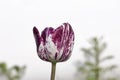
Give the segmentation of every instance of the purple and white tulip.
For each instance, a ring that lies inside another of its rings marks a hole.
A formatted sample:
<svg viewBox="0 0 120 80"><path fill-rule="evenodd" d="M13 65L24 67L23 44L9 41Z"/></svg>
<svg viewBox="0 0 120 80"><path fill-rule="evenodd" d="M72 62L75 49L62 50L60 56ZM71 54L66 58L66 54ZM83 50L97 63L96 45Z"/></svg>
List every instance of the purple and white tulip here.
<svg viewBox="0 0 120 80"><path fill-rule="evenodd" d="M70 24L68 23L64 23L64 24L55 29L51 27L48 27L43 30L40 36L38 29L35 26L33 29L33 33L35 38L37 49L38 56L43 60L45 61L52 62L62 62L67 60L70 56L73 48L74 42L74 33L72 28Z"/></svg>

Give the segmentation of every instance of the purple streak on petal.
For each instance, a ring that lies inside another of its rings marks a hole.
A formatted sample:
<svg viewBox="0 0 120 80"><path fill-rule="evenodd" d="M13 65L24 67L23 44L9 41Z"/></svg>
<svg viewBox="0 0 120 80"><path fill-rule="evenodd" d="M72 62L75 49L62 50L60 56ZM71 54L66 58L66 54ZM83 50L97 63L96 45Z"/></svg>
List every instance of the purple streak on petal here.
<svg viewBox="0 0 120 80"><path fill-rule="evenodd" d="M62 26L58 27L57 30L56 28L52 37L54 42L56 43L61 41L62 33L62 29L63 31Z"/></svg>
<svg viewBox="0 0 120 80"><path fill-rule="evenodd" d="M48 34L52 34L54 32L54 28L50 27L48 29Z"/></svg>
<svg viewBox="0 0 120 80"><path fill-rule="evenodd" d="M60 51L62 48L63 43L62 45L63 32L63 26L62 25L60 26L56 29L55 30L53 34L52 35L52 39L54 43L57 47L58 50Z"/></svg>
<svg viewBox="0 0 120 80"><path fill-rule="evenodd" d="M62 61L64 61L68 58L66 57L70 57L71 54L70 50L66 48L67 49L64 49L63 53L59 60Z"/></svg>
<svg viewBox="0 0 120 80"><path fill-rule="evenodd" d="M39 50L38 55L42 60L50 62L50 61L47 56L46 54L46 50L44 49L40 51Z"/></svg>
<svg viewBox="0 0 120 80"><path fill-rule="evenodd" d="M46 37L47 29L49 28L45 28L42 32L41 35L42 40L43 39L44 44L45 46L46 39L47 35Z"/></svg>
<svg viewBox="0 0 120 80"><path fill-rule="evenodd" d="M50 53L47 49L46 47L44 50L45 53L43 54L45 54L47 59L49 59L49 57L48 57Z"/></svg>
<svg viewBox="0 0 120 80"><path fill-rule="evenodd" d="M64 55L62 59L60 60L61 62L65 61L69 59L71 55L71 51L68 51L70 52L66 54L68 55Z"/></svg>
<svg viewBox="0 0 120 80"><path fill-rule="evenodd" d="M58 54L56 52L55 57L55 61L57 58Z"/></svg>
<svg viewBox="0 0 120 80"><path fill-rule="evenodd" d="M41 36L43 40L45 46L46 40L46 38L50 35L48 34L52 34L54 30L52 27L47 28L49 27L46 28L42 31Z"/></svg>
<svg viewBox="0 0 120 80"><path fill-rule="evenodd" d="M37 48L37 52L39 47L39 46L41 42L41 38L38 30L35 26L33 29L33 33L35 38Z"/></svg>

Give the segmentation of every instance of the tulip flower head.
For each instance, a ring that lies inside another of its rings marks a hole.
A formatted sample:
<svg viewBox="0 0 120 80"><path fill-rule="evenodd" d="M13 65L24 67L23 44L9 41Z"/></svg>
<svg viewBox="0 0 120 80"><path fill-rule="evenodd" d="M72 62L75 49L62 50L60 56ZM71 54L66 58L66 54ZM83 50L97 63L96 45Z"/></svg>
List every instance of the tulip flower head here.
<svg viewBox="0 0 120 80"><path fill-rule="evenodd" d="M41 36L37 28L35 27L33 28L33 32L36 43L38 56L43 60L45 61L52 62L62 62L68 60L71 55L72 49L73 49L74 41L74 33L72 28L70 24L69 23L65 23L63 24L57 28L55 29L51 27L48 27L43 30L41 34Z"/></svg>

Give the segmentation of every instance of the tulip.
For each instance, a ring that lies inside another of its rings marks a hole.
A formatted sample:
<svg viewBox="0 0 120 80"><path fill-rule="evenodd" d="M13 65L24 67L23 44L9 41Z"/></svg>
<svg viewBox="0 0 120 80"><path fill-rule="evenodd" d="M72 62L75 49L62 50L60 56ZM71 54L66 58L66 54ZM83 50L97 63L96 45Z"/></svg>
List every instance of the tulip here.
<svg viewBox="0 0 120 80"><path fill-rule="evenodd" d="M72 49L73 49L74 41L74 33L72 28L70 24L68 23L63 23L62 25L55 29L51 27L48 27L43 30L40 36L38 29L35 27L33 28L33 32L36 43L37 51L38 55L41 59L45 61L53 63L52 64L52 72L53 74L51 78L51 80L54 80L55 74L54 76L55 72L55 69L57 61L58 62L62 62L68 60L71 55Z"/></svg>

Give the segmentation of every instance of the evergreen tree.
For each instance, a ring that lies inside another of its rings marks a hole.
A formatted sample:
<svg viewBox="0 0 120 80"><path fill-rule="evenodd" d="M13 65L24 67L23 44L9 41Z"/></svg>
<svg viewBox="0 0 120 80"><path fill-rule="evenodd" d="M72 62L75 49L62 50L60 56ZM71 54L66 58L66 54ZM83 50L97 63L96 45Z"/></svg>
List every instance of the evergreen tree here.
<svg viewBox="0 0 120 80"><path fill-rule="evenodd" d="M84 54L85 61L83 62L78 61L77 64L77 71L78 71L77 73L78 75L81 74L80 77L85 77L81 80L100 80L100 79L103 73L104 75L105 73L106 72L110 71L116 67L116 65L103 66L103 68L101 65L103 62L108 60L109 61L111 59L113 59L113 56L111 55L105 57L101 57L101 56L103 52L106 48L106 43L104 42L102 42L102 38L99 38L99 39L95 37L93 38L89 41L90 47L86 48L83 48L81 49ZM115 78L107 77L109 78L105 79L106 80L116 80Z"/></svg>

